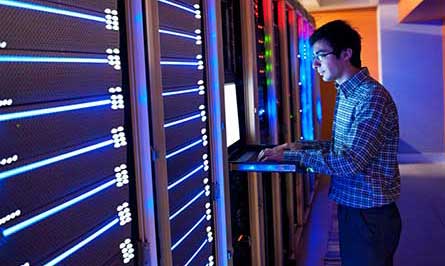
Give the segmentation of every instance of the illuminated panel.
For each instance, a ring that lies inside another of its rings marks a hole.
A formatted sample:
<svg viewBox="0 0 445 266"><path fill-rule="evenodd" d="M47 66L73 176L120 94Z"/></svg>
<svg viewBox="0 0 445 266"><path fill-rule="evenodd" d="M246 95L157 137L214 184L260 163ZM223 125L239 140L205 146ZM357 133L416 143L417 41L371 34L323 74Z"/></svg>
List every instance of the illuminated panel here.
<svg viewBox="0 0 445 266"><path fill-rule="evenodd" d="M130 200L131 187L134 183L132 166L127 164L127 156L133 152L126 142L131 125L126 124L128 88L125 80L126 50L120 51L120 42L127 38L119 31L127 25L121 23L124 2L112 0L47 1L35 0L0 0L0 88L2 96L0 100L0 132L4 141L0 143L0 202L0 231L1 245L0 260L2 265L135 265L134 249L130 253L132 242L133 214L136 210ZM199 68L199 58L185 58L179 62L194 62L191 68Z"/></svg>
<svg viewBox="0 0 445 266"><path fill-rule="evenodd" d="M49 13L67 16L75 17L83 19L91 20L99 22L104 22L105 24L106 19L102 17L94 16L77 12L70 11L65 9L52 8L47 6L28 3L23 1L0 0L0 5L3 5L11 7L27 9L35 11L39 11Z"/></svg>
<svg viewBox="0 0 445 266"><path fill-rule="evenodd" d="M199 0L178 1L174 0L158 0L159 31L160 41L160 62L162 73L164 120L168 182L168 189L170 221L171 247L173 265L205 265L209 263L209 258L213 258L213 230L214 226L211 202L211 193L212 189L209 173L209 157L208 112L206 98L206 60L212 62L212 58L204 58L205 51L203 46L202 11Z"/></svg>
<svg viewBox="0 0 445 266"><path fill-rule="evenodd" d="M226 118L226 137L227 147L228 147L236 142L240 139L240 135L238 107L237 99L236 94L236 85L233 83L229 84L225 84L224 89L225 114Z"/></svg>
<svg viewBox="0 0 445 266"><path fill-rule="evenodd" d="M291 164L287 165L283 164L262 164L256 163L252 164L246 163L245 163L238 165L234 165L232 170L242 171L253 172L296 172L297 168L296 166Z"/></svg>
<svg viewBox="0 0 445 266"><path fill-rule="evenodd" d="M299 16L298 19L298 38L299 42L298 44L299 54L300 76L300 99L302 135L301 139L309 140L314 140L313 109L312 97L313 91L313 81L312 58L312 51L309 42L309 38L312 32L310 24L303 18Z"/></svg>
<svg viewBox="0 0 445 266"><path fill-rule="evenodd" d="M117 224L118 224L119 220L117 217L100 229L77 244L61 254L52 260L47 263L44 264L44 266L51 266L55 265L70 256L93 240L98 237Z"/></svg>
<svg viewBox="0 0 445 266"><path fill-rule="evenodd" d="M33 217L20 223L6 229L2 232L5 237L7 237L20 231L53 215L65 209L74 205L79 202L84 200L105 189L108 188L116 183L116 179L114 179L104 184L99 186L94 189L83 194L60 205L53 208Z"/></svg>

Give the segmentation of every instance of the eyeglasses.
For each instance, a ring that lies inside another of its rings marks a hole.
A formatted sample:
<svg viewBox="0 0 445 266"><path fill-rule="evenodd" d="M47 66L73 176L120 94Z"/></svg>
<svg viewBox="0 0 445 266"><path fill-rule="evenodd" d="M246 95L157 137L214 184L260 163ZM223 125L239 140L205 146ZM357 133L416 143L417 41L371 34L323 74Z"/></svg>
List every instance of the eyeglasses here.
<svg viewBox="0 0 445 266"><path fill-rule="evenodd" d="M321 61L329 55L332 54L336 54L333 51L331 52L325 53L321 53L313 54L313 60L316 60Z"/></svg>

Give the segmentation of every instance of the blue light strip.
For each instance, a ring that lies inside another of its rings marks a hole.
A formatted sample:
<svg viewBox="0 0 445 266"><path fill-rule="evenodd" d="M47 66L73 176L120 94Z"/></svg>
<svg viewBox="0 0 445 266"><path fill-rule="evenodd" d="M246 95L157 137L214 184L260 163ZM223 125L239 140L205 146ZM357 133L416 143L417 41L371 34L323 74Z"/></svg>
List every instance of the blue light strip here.
<svg viewBox="0 0 445 266"><path fill-rule="evenodd" d="M208 74L211 86L210 88L212 97L208 97L211 99L209 106L213 107L209 113L209 121L213 121L210 126L213 130L211 131L213 143L212 148L213 154L212 159L213 161L211 171L214 178L215 184L214 190L218 192L218 197L215 198L216 206L215 225L218 230L215 237L216 243L216 248L222 252L217 252L215 264L221 266L226 266L230 263L226 255L228 251L227 242L227 228L225 206L226 206L225 191L228 180L225 179L225 175L224 166L226 162L224 158L223 138L222 119L223 108L221 104L222 101L220 91L224 89L220 85L224 78L224 73L222 67L223 63L223 59L219 54L222 45L219 41L219 32L218 27L220 24L218 10L220 13L220 1L216 0L206 0L207 10L205 18L208 22L207 35L208 39L207 44L209 50L208 54L209 62L209 67Z"/></svg>
<svg viewBox="0 0 445 266"><path fill-rule="evenodd" d="M206 217L206 215L203 215L201 219L188 231L185 235L174 244L171 248L172 251L188 237L205 219Z"/></svg>
<svg viewBox="0 0 445 266"><path fill-rule="evenodd" d="M164 30L160 29L159 32L160 33L182 37L190 39L198 40L198 36L194 35L186 34L178 32L168 30Z"/></svg>
<svg viewBox="0 0 445 266"><path fill-rule="evenodd" d="M177 91L167 92L162 93L162 96L169 96L183 94L195 92L199 92L201 90L198 88L194 89L181 90Z"/></svg>
<svg viewBox="0 0 445 266"><path fill-rule="evenodd" d="M98 237L110 229L114 226L119 223L119 218L114 218L111 222L107 224L96 232L69 249L50 261L43 265L46 266L53 266L57 264L77 251Z"/></svg>
<svg viewBox="0 0 445 266"><path fill-rule="evenodd" d="M193 115L182 119L165 124L164 123L164 128L166 128L183 123L189 121L196 119L201 117L201 115L199 111L198 114Z"/></svg>
<svg viewBox="0 0 445 266"><path fill-rule="evenodd" d="M199 193L191 200L180 209L177 211L171 216L169 218L170 222L172 220L183 211L198 199L206 192L204 190Z"/></svg>
<svg viewBox="0 0 445 266"><path fill-rule="evenodd" d="M234 166L234 170L240 171L255 172L295 172L298 170L297 169L296 165L292 164L270 164L250 163L252 164L246 163L245 163Z"/></svg>
<svg viewBox="0 0 445 266"><path fill-rule="evenodd" d="M106 19L102 17L90 15L82 13L71 11L40 5L23 2L18 1L0 0L0 5L2 5L26 9L37 11L39 11L61 15L80 18L90 20L106 23Z"/></svg>
<svg viewBox="0 0 445 266"><path fill-rule="evenodd" d="M20 231L51 216L59 212L80 202L88 198L113 185L117 182L114 178L106 183L99 186L79 196L64 203L46 211L33 217L6 229L2 232L5 237L7 237Z"/></svg>
<svg viewBox="0 0 445 266"><path fill-rule="evenodd" d="M206 239L192 256L187 262L184 266L188 266L192 261L199 253L204 247L208 242L208 240Z"/></svg>
<svg viewBox="0 0 445 266"><path fill-rule="evenodd" d="M160 64L163 65L170 65L187 66L198 66L199 64L198 62L194 61L188 61L190 62L184 61L160 61Z"/></svg>
<svg viewBox="0 0 445 266"><path fill-rule="evenodd" d="M204 168L203 164L202 166L201 164L200 166L193 170L189 173L172 184L168 186L168 190L172 189L173 188L184 181L185 180L192 176L200 170Z"/></svg>
<svg viewBox="0 0 445 266"><path fill-rule="evenodd" d="M111 104L111 100L107 99L108 100L102 100L96 101L70 105L54 107L47 108L28 111L19 112L7 114L0 114L0 122L9 120L26 118L31 117L57 113L62 112L82 109L100 106L107 105Z"/></svg>
<svg viewBox="0 0 445 266"><path fill-rule="evenodd" d="M104 64L108 64L108 59L94 58L85 58L63 57L49 57L27 56L1 56L0 54L0 63L5 62L13 62L17 63L21 62L30 63L91 63Z"/></svg>
<svg viewBox="0 0 445 266"><path fill-rule="evenodd" d="M180 153L197 145L203 142L201 138L200 140L193 142L193 143L186 146L178 150L166 155L166 159L168 159ZM1 175L0 178L1 180Z"/></svg>
<svg viewBox="0 0 445 266"><path fill-rule="evenodd" d="M45 166L67 159L89 152L95 150L111 145L115 142L112 140L108 140L96 144L73 151L53 157L36 162L26 165L13 169L0 173L0 180L2 180L16 175L36 169Z"/></svg>
<svg viewBox="0 0 445 266"><path fill-rule="evenodd" d="M189 12L193 14L196 14L196 11L192 9L182 5L175 3L171 1L163 0L159 0L159 2L173 6L185 11Z"/></svg>

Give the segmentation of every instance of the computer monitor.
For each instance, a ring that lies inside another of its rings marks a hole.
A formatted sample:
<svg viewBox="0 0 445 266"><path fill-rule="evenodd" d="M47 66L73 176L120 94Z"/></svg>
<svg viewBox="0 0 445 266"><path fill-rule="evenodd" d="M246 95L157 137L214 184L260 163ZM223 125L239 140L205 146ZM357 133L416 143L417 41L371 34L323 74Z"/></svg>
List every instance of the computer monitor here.
<svg viewBox="0 0 445 266"><path fill-rule="evenodd" d="M240 132L239 117L237 100L236 87L235 83L228 83L224 85L225 113L226 129L226 133L227 147L229 147L235 143L240 140Z"/></svg>

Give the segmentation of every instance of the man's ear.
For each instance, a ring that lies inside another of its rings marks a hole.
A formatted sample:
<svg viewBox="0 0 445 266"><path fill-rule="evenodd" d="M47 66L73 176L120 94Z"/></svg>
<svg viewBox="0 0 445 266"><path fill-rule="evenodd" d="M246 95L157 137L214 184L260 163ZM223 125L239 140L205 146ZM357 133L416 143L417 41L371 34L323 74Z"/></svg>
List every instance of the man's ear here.
<svg viewBox="0 0 445 266"><path fill-rule="evenodd" d="M345 61L350 61L350 60L352 56L352 50L351 48L347 48L343 50L342 50L341 54L341 58Z"/></svg>

